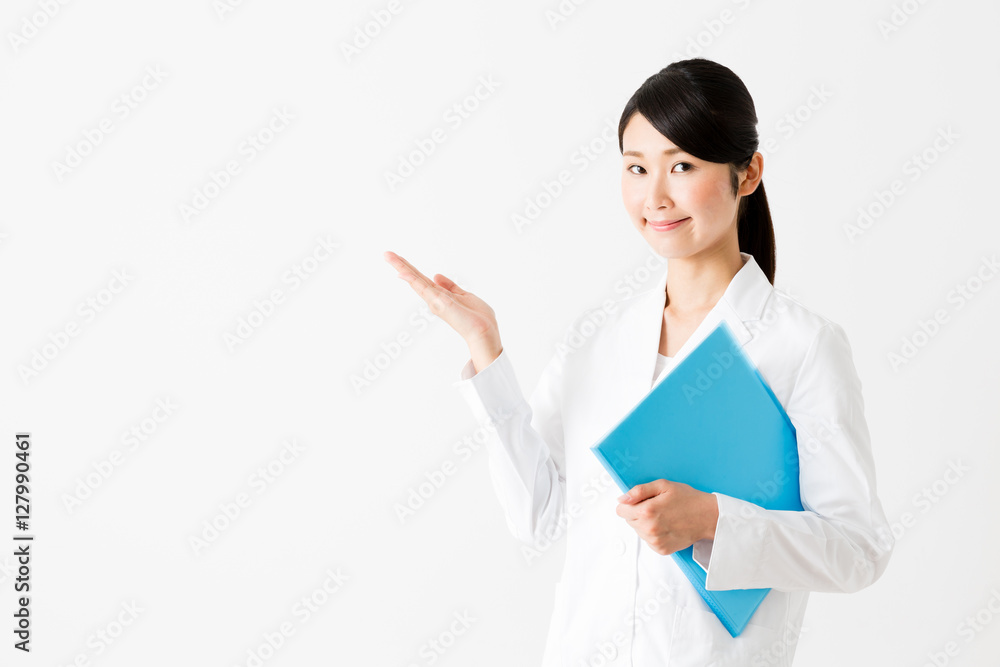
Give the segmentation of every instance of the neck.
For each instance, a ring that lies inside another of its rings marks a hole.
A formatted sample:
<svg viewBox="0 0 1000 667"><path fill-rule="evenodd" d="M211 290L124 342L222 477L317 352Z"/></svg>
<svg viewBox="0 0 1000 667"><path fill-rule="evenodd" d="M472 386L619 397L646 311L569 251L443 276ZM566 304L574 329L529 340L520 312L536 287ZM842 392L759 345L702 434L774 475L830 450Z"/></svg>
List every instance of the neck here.
<svg viewBox="0 0 1000 667"><path fill-rule="evenodd" d="M679 316L702 314L712 309L722 296L735 275L744 265L738 249L717 252L707 256L696 256L668 259L668 265L666 295L666 307Z"/></svg>

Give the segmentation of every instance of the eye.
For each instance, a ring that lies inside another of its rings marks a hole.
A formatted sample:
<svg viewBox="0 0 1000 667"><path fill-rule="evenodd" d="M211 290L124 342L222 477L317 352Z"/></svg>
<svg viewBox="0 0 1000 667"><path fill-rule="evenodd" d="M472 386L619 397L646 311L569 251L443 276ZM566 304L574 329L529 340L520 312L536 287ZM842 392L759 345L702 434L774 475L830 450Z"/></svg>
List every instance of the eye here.
<svg viewBox="0 0 1000 667"><path fill-rule="evenodd" d="M638 175L645 173L645 169L639 165L633 164L627 167L627 171L633 174ZM680 162L673 166L676 168L683 165L685 168L679 172L675 171L674 173L686 173L692 170L694 166L690 163L684 162ZM633 171L633 169L639 169L643 171L640 172Z"/></svg>

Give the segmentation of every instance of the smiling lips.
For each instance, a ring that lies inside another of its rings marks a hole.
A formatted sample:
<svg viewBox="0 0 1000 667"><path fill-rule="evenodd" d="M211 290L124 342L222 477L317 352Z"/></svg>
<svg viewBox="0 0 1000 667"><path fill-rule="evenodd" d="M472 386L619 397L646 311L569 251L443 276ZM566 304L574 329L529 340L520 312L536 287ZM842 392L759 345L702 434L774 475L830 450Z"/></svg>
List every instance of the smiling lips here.
<svg viewBox="0 0 1000 667"><path fill-rule="evenodd" d="M690 219L689 217L671 221L656 221L646 220L647 224L655 230L658 231L668 231L673 229L684 223L686 221Z"/></svg>

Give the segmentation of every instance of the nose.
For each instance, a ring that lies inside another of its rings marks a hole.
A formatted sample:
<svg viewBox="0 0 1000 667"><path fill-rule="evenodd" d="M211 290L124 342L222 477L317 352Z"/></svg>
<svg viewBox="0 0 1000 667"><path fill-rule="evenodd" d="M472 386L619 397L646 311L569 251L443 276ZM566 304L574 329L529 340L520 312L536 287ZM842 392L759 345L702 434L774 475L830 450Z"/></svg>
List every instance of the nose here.
<svg viewBox="0 0 1000 667"><path fill-rule="evenodd" d="M646 212L652 213L661 208L672 209L673 203L669 195L666 179L657 179L653 178L648 180L648 185L645 202L645 208Z"/></svg>

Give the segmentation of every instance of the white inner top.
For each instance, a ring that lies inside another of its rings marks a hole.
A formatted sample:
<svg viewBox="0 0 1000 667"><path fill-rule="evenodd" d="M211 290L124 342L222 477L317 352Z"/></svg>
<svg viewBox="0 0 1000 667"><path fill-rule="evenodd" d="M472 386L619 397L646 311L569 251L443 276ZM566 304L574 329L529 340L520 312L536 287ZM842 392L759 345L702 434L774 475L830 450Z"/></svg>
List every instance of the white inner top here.
<svg viewBox="0 0 1000 667"><path fill-rule="evenodd" d="M673 361L674 357L669 357L658 353L653 380L654 386L658 381L669 368L673 366Z"/></svg>

